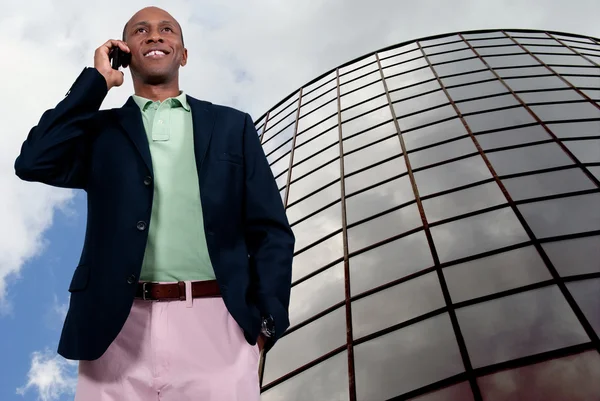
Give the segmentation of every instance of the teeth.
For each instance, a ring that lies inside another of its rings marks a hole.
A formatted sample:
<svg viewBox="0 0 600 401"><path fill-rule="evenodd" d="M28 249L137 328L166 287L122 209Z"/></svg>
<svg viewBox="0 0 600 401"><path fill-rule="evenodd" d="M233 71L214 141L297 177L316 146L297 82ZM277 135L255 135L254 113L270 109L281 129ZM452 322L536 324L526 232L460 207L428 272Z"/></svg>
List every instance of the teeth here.
<svg viewBox="0 0 600 401"><path fill-rule="evenodd" d="M155 51L152 51L146 54L146 56L160 55L164 55L166 54L162 51L158 50L153 50Z"/></svg>

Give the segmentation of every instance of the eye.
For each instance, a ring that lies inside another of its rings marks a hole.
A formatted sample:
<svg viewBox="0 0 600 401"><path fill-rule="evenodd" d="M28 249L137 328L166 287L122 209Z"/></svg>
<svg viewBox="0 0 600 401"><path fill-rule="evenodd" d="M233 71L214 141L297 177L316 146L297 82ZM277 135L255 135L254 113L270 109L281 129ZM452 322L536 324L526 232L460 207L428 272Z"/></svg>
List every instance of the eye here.
<svg viewBox="0 0 600 401"><path fill-rule="evenodd" d="M141 27L142 28L138 28L135 32L137 33L143 30L145 30L145 28Z"/></svg>
<svg viewBox="0 0 600 401"><path fill-rule="evenodd" d="M169 31L172 32L172 29L168 27L165 27L164 29Z"/></svg>

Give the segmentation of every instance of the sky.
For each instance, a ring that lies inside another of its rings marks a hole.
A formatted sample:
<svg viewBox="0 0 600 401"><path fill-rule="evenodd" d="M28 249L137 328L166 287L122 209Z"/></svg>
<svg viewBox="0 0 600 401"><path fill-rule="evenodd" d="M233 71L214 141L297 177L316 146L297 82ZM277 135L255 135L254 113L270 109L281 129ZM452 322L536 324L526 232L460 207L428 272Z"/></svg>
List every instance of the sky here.
<svg viewBox="0 0 600 401"><path fill-rule="evenodd" d="M520 28L554 30L600 37L600 26L597 22L600 6L598 0L514 0L405 1L401 0L267 0L193 1L173 0L150 3L136 0L89 2L70 0L0 0L0 21L5 38L0 43L1 112L4 126L0 151L0 251L0 351L3 361L0 371L0 400L51 401L72 400L78 364L57 356L56 349L68 303L68 285L79 259L85 230L86 202L84 193L20 181L15 175L13 166L23 141L44 112L59 103L83 68L92 65L94 50L109 38L120 38L124 23L139 9L151 5L162 7L171 13L182 25L189 54L188 65L180 71L180 88L191 96L244 110L257 119L270 107L307 82L336 66L369 52L401 42L446 32L496 28ZM101 108L121 107L132 92L131 79L127 71L124 85L110 91Z"/></svg>

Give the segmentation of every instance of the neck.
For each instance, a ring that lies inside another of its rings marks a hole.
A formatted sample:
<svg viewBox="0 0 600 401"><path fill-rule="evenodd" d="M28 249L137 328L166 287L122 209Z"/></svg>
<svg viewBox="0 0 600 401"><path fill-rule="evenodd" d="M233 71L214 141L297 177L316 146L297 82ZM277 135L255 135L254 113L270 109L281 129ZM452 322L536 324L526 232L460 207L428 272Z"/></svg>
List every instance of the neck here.
<svg viewBox="0 0 600 401"><path fill-rule="evenodd" d="M155 101L163 101L169 98L175 97L179 96L180 92L179 86L177 80L173 80L172 82L167 82L155 85L142 82L136 82L135 79L133 83L134 87L134 91L135 95Z"/></svg>

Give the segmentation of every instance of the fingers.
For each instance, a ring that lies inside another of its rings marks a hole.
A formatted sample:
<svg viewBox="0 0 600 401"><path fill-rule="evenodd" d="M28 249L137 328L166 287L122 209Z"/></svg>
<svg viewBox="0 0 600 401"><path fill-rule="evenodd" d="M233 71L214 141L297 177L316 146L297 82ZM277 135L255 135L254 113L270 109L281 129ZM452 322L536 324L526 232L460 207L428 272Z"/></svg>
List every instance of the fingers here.
<svg viewBox="0 0 600 401"><path fill-rule="evenodd" d="M110 39L112 40L109 40L101 46L101 48L107 55L108 53L112 47L118 46L122 51L129 53L130 51L129 47L127 45L124 41Z"/></svg>

